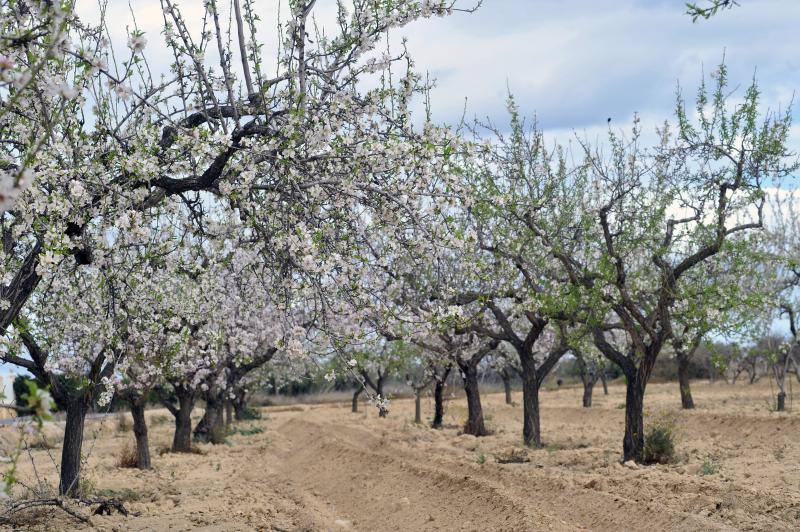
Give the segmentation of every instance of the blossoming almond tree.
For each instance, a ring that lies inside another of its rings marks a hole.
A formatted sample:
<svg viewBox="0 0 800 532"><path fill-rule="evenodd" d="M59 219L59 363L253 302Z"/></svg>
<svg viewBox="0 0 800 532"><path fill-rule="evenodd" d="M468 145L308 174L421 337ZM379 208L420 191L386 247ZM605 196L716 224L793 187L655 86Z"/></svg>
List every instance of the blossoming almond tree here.
<svg viewBox="0 0 800 532"><path fill-rule="evenodd" d="M412 69L391 79L387 67L408 60L404 53L395 58L375 51L378 40L390 29L423 17L450 13L452 3L359 1L349 11L342 2L335 29L318 38L305 26L316 2L294 3L285 26L274 77L266 77L252 2L229 19L237 45L227 44L215 2L205 2L205 17L215 28L193 35L175 4L163 2L164 44L174 60L162 79L152 72L147 56L154 43L137 29L129 35L127 51L115 50L104 35L113 33L101 5L97 24L85 23L71 11L61 18L64 28L51 47L56 61L41 64L27 61L44 50L38 39L3 40L14 49L15 78L30 78L23 94L11 85L3 95L3 166L25 170L31 182L23 201L4 214L6 235L3 259L4 299L0 325L5 330L42 280L37 268L68 254L81 264L91 261L92 243L85 230L96 218L119 219L119 229L128 230L127 221L149 207L174 198L193 210L195 227L202 227L205 202L214 196L227 198L263 241L262 254L280 270L331 270L349 258L356 240L363 239L369 225L400 228L419 214L418 199L449 180L446 156L454 137L440 128L415 129L408 110L411 97L422 88ZM5 35L29 32L28 2L6 2ZM373 75L383 80L376 89L366 90L360 80ZM219 66L212 65L205 55L218 46ZM233 59L238 53L241 67L234 73Z"/></svg>
<svg viewBox="0 0 800 532"><path fill-rule="evenodd" d="M118 375L118 367L129 347L141 344L147 332L135 326L135 322L149 302L150 295L163 289L163 268L153 265L152 257L165 249L160 233L155 233L135 244L129 240L127 245L114 251L95 248L96 261L92 266L77 268L72 260L63 260L40 273L48 282L48 289L37 293L25 306L6 337L4 360L27 370L48 385L53 396L66 405L67 416L61 462L59 492L67 496L80 493L80 470L84 420L89 407L95 402L102 407L110 402Z"/></svg>
<svg viewBox="0 0 800 532"><path fill-rule="evenodd" d="M585 252L579 239L570 238L582 207L569 192L570 173L566 166L563 154L549 151L536 124L528 125L521 117L513 98L509 96L508 107L510 118L509 131L505 132L492 124L477 124L475 128L474 153L464 162L464 173L470 187L467 221L474 236L474 258L477 283L473 292L460 292L451 301L472 306L475 319L466 327L482 335L506 342L517 354L523 386L523 435L526 445L541 446L538 392L545 378L569 348L570 338L575 336L574 325L582 311L571 285L566 282L557 259L541 242L540 228L529 220L534 216L570 248L564 252L578 256Z"/></svg>
<svg viewBox="0 0 800 532"><path fill-rule="evenodd" d="M674 333L672 318L676 302L681 296L677 286L687 274L717 255L735 257L737 247L729 245L732 237L761 229L764 222L765 187L787 175L795 168L786 147L790 114L760 116L758 88L752 84L741 103L733 106L726 97L727 75L724 65L715 72L716 79L711 94L703 84L699 92L695 121L689 117L682 103L678 107L678 131L666 126L660 130L660 144L652 150L641 148L638 127L629 140L609 132L609 156L583 143L588 173L587 187L576 182L573 195L582 196L587 206L579 224L580 236L592 247L595 257L591 262L563 253L562 243L531 215L532 223L540 225L544 243L563 266L564 275L580 290L588 308L594 309L593 336L598 349L621 369L627 378L625 435L623 441L623 459L642 461L644 445L643 401L647 383L658 355ZM607 340L607 325L623 330L630 340L630 348L623 353Z"/></svg>
<svg viewBox="0 0 800 532"><path fill-rule="evenodd" d="M409 109L410 98L422 88L405 53L393 56L376 52L376 43L387 31L422 17L449 14L452 3L359 1L348 8L341 2L336 24L327 34L313 35L307 24L316 2L293 2L276 55L276 75L266 75L254 4L235 2L228 30L237 36L233 45L226 37L216 1L204 3L204 18L213 29L192 33L176 4L163 1L164 44L172 58L168 73L154 72L147 55L155 40L134 26L124 50L116 50L106 36L115 33L103 4L98 7L99 22L85 22L63 4L3 1L2 76L2 172L30 181L21 198L3 212L2 297L0 328L5 331L32 297L47 301L47 291L58 285L69 294L68 278L78 283L79 274L41 284L61 274L56 266L103 269L100 258L109 237L117 247L147 228L154 207L169 208L179 202L191 213L189 227L203 234L210 203L220 200L247 224L269 271L271 284L286 289L313 286L326 296L320 277L347 276L338 286L355 287L363 260L357 247L367 241L371 227L393 227L396 245L424 248L403 238L403 229L420 217L437 215L419 208L431 194L441 194L453 181L447 158L457 139L447 130L434 127L414 128ZM169 377L185 381L180 368L191 366L196 376L210 370L212 341L197 322L180 324L188 346L175 355ZM71 491L77 484L79 438L69 448L71 466L62 469L61 492ZM204 369L181 357L205 352ZM389 65L408 64L404 75L390 76ZM366 90L361 81L368 77L381 79L378 87ZM32 362L9 355L3 358L27 368ZM179 425L184 429L189 413L180 408ZM215 49L219 65L206 58ZM181 400L189 408L189 390Z"/></svg>

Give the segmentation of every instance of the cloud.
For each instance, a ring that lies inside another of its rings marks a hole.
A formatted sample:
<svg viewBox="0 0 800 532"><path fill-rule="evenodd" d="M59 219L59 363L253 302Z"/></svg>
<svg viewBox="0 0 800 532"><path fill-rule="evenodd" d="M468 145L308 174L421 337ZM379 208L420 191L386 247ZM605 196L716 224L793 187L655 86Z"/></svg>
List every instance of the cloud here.
<svg viewBox="0 0 800 532"><path fill-rule="evenodd" d="M613 124L629 124L635 112L654 119L653 125L673 116L676 89L679 81L690 99L704 71L713 70L725 54L733 84L748 85L754 73L758 76L765 104L772 108L788 105L800 83L800 40L796 38L796 21L800 19L800 3L781 0L751 0L708 21L693 23L681 3L673 0L616 0L610 3L593 0L485 0L478 12L420 21L393 32L391 41L396 49L402 37L408 37L408 47L419 71L429 71L438 81L432 96L434 119L446 122L457 122L466 108L467 116L489 117L501 124L505 119L505 99L508 84L525 115L536 114L543 129L562 131L602 128L610 116ZM110 2L108 17L117 49L124 49L126 26L133 26L132 10L140 27L149 34L151 48L163 47L159 34L163 24L159 0L132 0L130 9L126 2ZM265 63L274 59L270 52L279 39L276 30L279 17L285 19L288 12L285 0L261 3L259 33L266 43ZM328 0L315 6L315 21L321 28L332 28L335 18L335 2ZM182 5L190 30L196 37L201 29L202 1ZM169 53L147 53L156 71L165 71L170 61ZM84 18L97 18L95 2L79 0L78 10ZM227 20L226 6L221 4L221 19ZM210 50L208 61L215 61L215 50ZM471 0L461 1L466 8Z"/></svg>
<svg viewBox="0 0 800 532"><path fill-rule="evenodd" d="M800 40L796 39L796 21L800 19L800 4L768 0L749 2L710 21L692 24L680 2L633 0L598 2L587 0L548 1L488 0L477 13L427 21L401 30L409 39L409 48L420 70L428 70L439 80L432 99L435 116L448 122L459 119L467 98L469 114L502 119L507 81L525 113L536 114L545 129L580 129L604 125L608 117L619 123L628 122L635 112L664 119L672 117L678 81L691 98L703 72L713 70L725 54L733 84L747 85L756 72L767 106L787 105L800 82Z"/></svg>

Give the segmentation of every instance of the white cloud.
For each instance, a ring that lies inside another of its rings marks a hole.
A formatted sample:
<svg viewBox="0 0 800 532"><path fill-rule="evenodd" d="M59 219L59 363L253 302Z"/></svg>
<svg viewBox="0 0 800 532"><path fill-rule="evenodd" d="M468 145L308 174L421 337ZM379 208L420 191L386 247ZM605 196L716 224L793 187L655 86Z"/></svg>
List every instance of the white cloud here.
<svg viewBox="0 0 800 532"><path fill-rule="evenodd" d="M714 69L725 52L733 84L746 85L756 72L767 105L774 109L789 102L800 83L800 39L796 39L796 21L800 19L800 3L781 0L751 0L708 21L692 23L681 1L665 0L486 0L477 12L421 21L393 33L394 44L405 36L418 70L430 72L438 81L432 96L434 119L451 122L460 120L467 99L467 116L491 117L500 124L505 120L506 82L511 87L524 114L537 115L543 128L562 131L604 129L610 116L614 125L629 124L635 111L655 121L646 128L673 116L676 85L680 81L689 100L693 95L702 72ZM159 0L132 0L131 5L140 28L148 32L154 71L165 71L171 57L157 53L163 23ZM261 20L259 32L266 43L265 62L273 59L270 50L277 45L278 6L284 19L288 11L285 0L258 3ZM110 2L108 17L117 49L124 49L125 27L133 25L127 2ZM180 5L192 32L199 35L203 4L198 0ZM314 11L318 26L330 28L336 17L334 0L320 1ZM78 0L78 10L85 18L97 17L95 1ZM227 5L221 4L221 19L227 20ZM207 61L216 61L211 50Z"/></svg>

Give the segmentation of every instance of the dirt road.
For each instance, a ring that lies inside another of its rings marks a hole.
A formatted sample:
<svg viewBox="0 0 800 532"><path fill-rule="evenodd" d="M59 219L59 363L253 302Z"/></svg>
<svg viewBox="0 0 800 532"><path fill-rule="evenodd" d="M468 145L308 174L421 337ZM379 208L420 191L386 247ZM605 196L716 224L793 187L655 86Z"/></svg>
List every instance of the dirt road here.
<svg viewBox="0 0 800 532"><path fill-rule="evenodd" d="M493 436L478 439L457 433L466 411L460 400L448 403L447 428L439 432L411 423L413 404L395 400L388 419L379 419L372 409L353 415L345 405L304 406L265 409L265 419L238 425L241 433L230 437L230 445L202 446L203 454L155 456L153 472L142 472L115 467L119 450L132 439L132 434L118 431L114 422L99 421L86 475L97 492L127 497L126 506L139 516L92 517L93 525L100 530L540 530L610 529L725 530L735 529L788 530L800 528L800 412L774 413L768 410L769 389L765 386L696 384L694 392L699 409L688 413L679 411L676 385L653 385L646 396L651 418L672 414L678 426L678 462L672 465L631 468L618 464L622 430L624 389L613 385L609 397L597 393L593 409L580 408L580 389L544 392L542 399L545 449L528 451L528 463L500 464L496 459L521 446L520 406L503 404L500 394L483 399ZM152 430L155 447L166 446L172 428L158 417ZM46 529L82 528L75 521L55 513ZM40 475L52 476L45 451L34 453ZM23 475L31 474L29 463L23 466Z"/></svg>

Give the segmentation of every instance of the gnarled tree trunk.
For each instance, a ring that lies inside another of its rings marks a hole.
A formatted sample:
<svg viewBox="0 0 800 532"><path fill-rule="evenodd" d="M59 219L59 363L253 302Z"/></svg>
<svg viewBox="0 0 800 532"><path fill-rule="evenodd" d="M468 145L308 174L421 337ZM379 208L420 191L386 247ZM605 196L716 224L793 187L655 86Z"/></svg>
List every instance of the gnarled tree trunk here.
<svg viewBox="0 0 800 532"><path fill-rule="evenodd" d="M206 405L204 414L194 431L194 441L205 443L219 444L224 443L226 434L224 422L224 410L222 398L217 394L209 394L206 399Z"/></svg>
<svg viewBox="0 0 800 532"><path fill-rule="evenodd" d="M352 397L351 410L352 413L357 413L358 411L359 397L363 390L363 387L359 386L354 392Z"/></svg>
<svg viewBox="0 0 800 532"><path fill-rule="evenodd" d="M579 370L580 377L583 385L583 389L582 406L589 409L592 405L593 388L597 381L599 376L597 371L595 371L596 365L592 363L592 368L588 366L582 353L575 351L576 363Z"/></svg>
<svg viewBox="0 0 800 532"><path fill-rule="evenodd" d="M601 370L600 375L600 379L603 387L604 395L608 395L609 394L607 382L607 378L605 374L605 371Z"/></svg>
<svg viewBox="0 0 800 532"><path fill-rule="evenodd" d="M638 377L638 373L633 376L628 376L626 391L625 426L625 432L623 442L623 461L627 461L632 460L639 463L643 461L644 457L644 430L643 411L644 397L646 382Z"/></svg>
<svg viewBox="0 0 800 532"><path fill-rule="evenodd" d="M434 384L434 414L431 427L435 429L440 429L443 423L444 405L444 391L447 379L451 370L451 366L448 365L444 370L442 375L437 375Z"/></svg>
<svg viewBox="0 0 800 532"><path fill-rule="evenodd" d="M421 398L422 390L418 388L415 392L415 417L414 422L420 425L421 421Z"/></svg>
<svg viewBox="0 0 800 532"><path fill-rule="evenodd" d="M595 379L591 376L583 381L583 389L582 406L585 408L589 408L592 406L592 402L593 388L595 384Z"/></svg>
<svg viewBox="0 0 800 532"><path fill-rule="evenodd" d="M464 433L476 436L483 436L489 434L485 426L478 384L478 376L477 365L467 363L463 363L459 365L463 375L464 385L464 389L466 394L468 410L468 418L464 427Z"/></svg>
<svg viewBox="0 0 800 532"><path fill-rule="evenodd" d="M194 405L194 394L190 391L180 388L175 391L178 401L178 406L172 412L175 418L175 429L172 447L173 452L191 452L191 415Z"/></svg>
<svg viewBox="0 0 800 532"><path fill-rule="evenodd" d="M237 421L241 421L245 419L246 415L246 394L245 390L241 389L237 389L234 393L235 396L232 402L234 410L234 417Z"/></svg>
<svg viewBox="0 0 800 532"><path fill-rule="evenodd" d="M540 423L539 396L538 398L540 383L534 369L523 367L522 375L523 393L523 438L525 445L529 446L538 447L542 446Z"/></svg>

